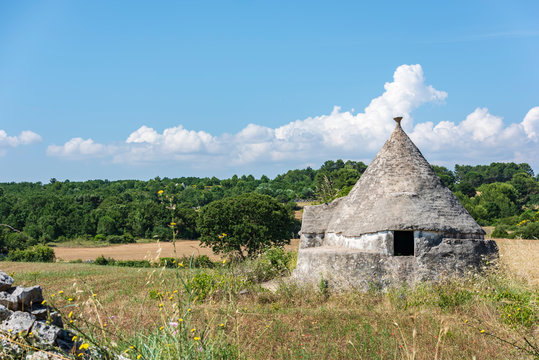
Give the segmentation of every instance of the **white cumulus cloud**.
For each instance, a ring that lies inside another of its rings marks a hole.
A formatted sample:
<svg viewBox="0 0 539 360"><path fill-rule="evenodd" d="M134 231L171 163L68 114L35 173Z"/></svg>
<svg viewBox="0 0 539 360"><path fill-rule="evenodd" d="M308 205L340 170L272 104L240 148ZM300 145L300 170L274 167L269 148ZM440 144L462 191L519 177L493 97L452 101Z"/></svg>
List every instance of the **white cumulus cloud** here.
<svg viewBox="0 0 539 360"><path fill-rule="evenodd" d="M172 160L196 167L203 166L235 167L250 164L267 164L287 162L293 164L315 163L329 158L362 159L369 162L388 137L395 125L392 117L403 116L403 126L431 163L485 163L489 161L526 161L536 168L539 164L539 107L532 108L521 122L504 125L503 117L490 113L486 107L478 107L463 119L415 123L412 112L426 103L443 103L449 94L427 84L422 68L419 64L399 66L394 72L392 81L385 83L383 94L371 100L363 112L344 111L336 105L329 114L320 115L294 121L275 128L250 124L236 134L213 135L207 132L190 130L180 125L165 129L160 132L148 126L143 126L128 135L126 140L112 145L99 144L90 139L73 138L61 146L51 145L48 149L48 155L67 157L97 157L108 156L115 163L142 163Z"/></svg>
<svg viewBox="0 0 539 360"><path fill-rule="evenodd" d="M109 150L107 146L95 142L91 139L85 139L77 137L70 140L61 146L53 145L48 146L47 150L47 154L53 156L57 156L71 158L93 157L98 156L105 156Z"/></svg>
<svg viewBox="0 0 539 360"><path fill-rule="evenodd" d="M0 156L6 154L8 148L12 148L17 147L23 145L28 145L41 142L43 138L38 134L34 132L27 130L22 131L18 136L9 136L5 130L0 130Z"/></svg>
<svg viewBox="0 0 539 360"><path fill-rule="evenodd" d="M522 125L528 138L535 141L539 140L539 106L538 106L531 109L526 115L522 123Z"/></svg>

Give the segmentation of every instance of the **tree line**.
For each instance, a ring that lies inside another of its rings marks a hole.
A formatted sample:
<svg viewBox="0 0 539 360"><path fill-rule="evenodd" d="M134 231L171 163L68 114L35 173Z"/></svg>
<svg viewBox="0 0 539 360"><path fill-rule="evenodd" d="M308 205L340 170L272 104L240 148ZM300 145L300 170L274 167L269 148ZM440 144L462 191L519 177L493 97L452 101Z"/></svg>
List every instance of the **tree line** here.
<svg viewBox="0 0 539 360"><path fill-rule="evenodd" d="M170 223L173 219L177 223L176 232L177 238L200 238L200 231L197 227L199 209L215 201L244 194L255 193L269 196L292 210L298 200L325 202L347 194L367 167L365 163L353 161L331 160L326 162L318 169L308 168L291 170L272 179L264 175L257 179L253 175L233 176L227 179L190 177L168 178L157 177L148 181L136 180L90 180L82 182L50 180L47 184L38 182L0 183L0 234L0 252L27 244L58 242L76 238L85 238L113 242L129 242L137 238L156 238L167 240L171 238ZM441 166L432 167L445 185L451 189L474 218L482 225L497 225L508 234L538 222L539 194L539 181L528 164L504 163L493 163L489 165L456 165L453 171Z"/></svg>

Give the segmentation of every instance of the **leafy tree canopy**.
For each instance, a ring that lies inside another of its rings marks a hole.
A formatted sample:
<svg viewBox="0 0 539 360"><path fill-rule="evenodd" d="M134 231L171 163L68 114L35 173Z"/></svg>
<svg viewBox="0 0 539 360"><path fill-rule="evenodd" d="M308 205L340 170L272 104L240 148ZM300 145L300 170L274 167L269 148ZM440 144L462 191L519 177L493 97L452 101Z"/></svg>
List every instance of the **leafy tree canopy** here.
<svg viewBox="0 0 539 360"><path fill-rule="evenodd" d="M236 255L243 259L247 257L252 257L273 246L282 246L289 243L292 237L296 223L290 210L269 196L255 193L250 193L215 201L201 208L197 222L201 244L210 247L216 253Z"/></svg>

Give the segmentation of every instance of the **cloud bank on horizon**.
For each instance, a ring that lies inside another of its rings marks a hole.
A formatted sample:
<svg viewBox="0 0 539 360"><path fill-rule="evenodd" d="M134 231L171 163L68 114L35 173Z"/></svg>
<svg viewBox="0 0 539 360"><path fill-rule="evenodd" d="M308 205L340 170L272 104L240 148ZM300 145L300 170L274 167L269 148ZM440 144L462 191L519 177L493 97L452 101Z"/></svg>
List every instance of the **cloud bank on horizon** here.
<svg viewBox="0 0 539 360"><path fill-rule="evenodd" d="M443 103L448 94L426 84L421 65L400 65L393 74L393 81L385 84L383 94L373 99L363 112L344 111L336 106L330 114L317 116L295 121L276 128L250 124L236 134L214 135L205 131L189 130L180 125L166 129L161 133L148 126L143 126L127 136L126 140L108 144L95 143L92 139L73 138L62 145L48 145L47 155L66 159L103 158L115 163L140 164L163 161L174 161L188 164L195 168L212 166L231 167L255 163L280 163L284 162L309 163L332 158L357 159L371 159L387 138L394 127L393 116L403 116L403 126L410 136L432 163L484 163L494 161L506 161L527 162L539 168L539 106L530 109L522 121L505 126L502 117L490 114L487 108L477 108L460 122L450 121L415 123L412 114L414 110L427 103ZM0 152L6 144L24 144L40 140L39 134L24 132L18 137L9 137L0 129Z"/></svg>

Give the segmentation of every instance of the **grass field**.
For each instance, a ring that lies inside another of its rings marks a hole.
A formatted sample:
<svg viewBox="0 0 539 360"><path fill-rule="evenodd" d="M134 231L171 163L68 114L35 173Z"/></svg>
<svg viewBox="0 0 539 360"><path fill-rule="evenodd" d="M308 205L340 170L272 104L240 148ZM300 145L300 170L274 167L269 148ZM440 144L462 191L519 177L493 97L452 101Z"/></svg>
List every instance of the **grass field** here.
<svg viewBox="0 0 539 360"><path fill-rule="evenodd" d="M534 359L533 348L525 342L538 343L537 319L539 242L520 240L499 240L501 264L499 272L471 279L452 281L436 285L425 284L414 288L397 288L385 293L378 292L360 293L356 292L330 293L323 286L312 289L283 282L276 293L271 293L250 281L260 268L256 260L240 266L224 266L213 269L139 269L79 264L0 263L0 269L12 274L18 284L44 286L46 297L66 314L73 311L74 325L111 346L128 349L130 344L135 347L126 355L150 359L176 359L179 355L170 350L171 342L178 337L177 328L169 324L186 319L185 339L199 345L200 358L221 358L230 353L230 358L259 359ZM193 293L195 297L188 297L186 289Z"/></svg>

